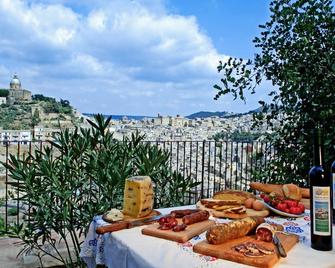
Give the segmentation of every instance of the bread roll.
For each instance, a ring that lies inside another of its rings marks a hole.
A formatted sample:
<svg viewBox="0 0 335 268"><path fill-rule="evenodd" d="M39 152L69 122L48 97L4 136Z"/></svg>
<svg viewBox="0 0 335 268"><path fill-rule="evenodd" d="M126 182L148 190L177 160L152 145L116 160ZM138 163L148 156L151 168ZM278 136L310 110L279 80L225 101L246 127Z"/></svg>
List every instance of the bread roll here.
<svg viewBox="0 0 335 268"><path fill-rule="evenodd" d="M300 188L300 192L301 192L303 198L310 198L310 190L307 188Z"/></svg>
<svg viewBox="0 0 335 268"><path fill-rule="evenodd" d="M302 197L299 187L293 184L286 184L284 185L283 186L283 191L286 198L294 200L300 201Z"/></svg>
<svg viewBox="0 0 335 268"><path fill-rule="evenodd" d="M243 191L235 190L224 190L222 191L221 191L214 193L213 198L217 200L233 202L233 201L238 202L239 205L243 205L246 199L251 198L255 198L255 196L251 193Z"/></svg>
<svg viewBox="0 0 335 268"><path fill-rule="evenodd" d="M268 193L275 192L283 195L283 191L282 189L283 185L275 184L266 184L257 182L253 182L251 183L250 184L250 188L261 192ZM300 192L303 198L310 198L310 192L308 188L300 188Z"/></svg>
<svg viewBox="0 0 335 268"><path fill-rule="evenodd" d="M250 188L261 192L267 193L276 192L276 194L279 194L283 196L282 187L282 185L272 184L266 184L258 182L251 182L250 184Z"/></svg>
<svg viewBox="0 0 335 268"><path fill-rule="evenodd" d="M243 219L234 221L227 223L221 224L217 224L213 226L207 231L206 236L207 241L211 244L220 244L230 240L245 236L249 233L256 229L258 225L264 222L264 217L248 217Z"/></svg>

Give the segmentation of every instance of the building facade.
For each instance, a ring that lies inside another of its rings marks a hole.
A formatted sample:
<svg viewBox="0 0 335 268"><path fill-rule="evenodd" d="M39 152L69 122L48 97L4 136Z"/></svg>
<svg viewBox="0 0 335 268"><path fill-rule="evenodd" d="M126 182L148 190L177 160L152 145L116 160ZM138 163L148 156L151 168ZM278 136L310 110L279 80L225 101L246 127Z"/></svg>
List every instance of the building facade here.
<svg viewBox="0 0 335 268"><path fill-rule="evenodd" d="M0 105L8 103L7 102L7 98L5 97L0 97Z"/></svg>
<svg viewBox="0 0 335 268"><path fill-rule="evenodd" d="M7 99L7 104L12 104L16 102L28 102L32 100L32 95L30 91L25 89L22 89L21 82L17 75L15 73L11 81L10 82L9 95Z"/></svg>

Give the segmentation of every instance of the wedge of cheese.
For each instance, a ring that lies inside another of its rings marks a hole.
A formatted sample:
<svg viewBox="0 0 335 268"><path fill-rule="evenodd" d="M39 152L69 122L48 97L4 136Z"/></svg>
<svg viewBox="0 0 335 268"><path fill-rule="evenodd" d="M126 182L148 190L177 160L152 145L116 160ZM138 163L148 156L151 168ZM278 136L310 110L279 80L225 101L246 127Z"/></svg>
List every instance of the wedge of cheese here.
<svg viewBox="0 0 335 268"><path fill-rule="evenodd" d="M143 217L148 215L152 212L153 206L153 200L154 196L151 178L148 176L137 176L126 179L124 193L124 198L123 213L131 216L136 218Z"/></svg>

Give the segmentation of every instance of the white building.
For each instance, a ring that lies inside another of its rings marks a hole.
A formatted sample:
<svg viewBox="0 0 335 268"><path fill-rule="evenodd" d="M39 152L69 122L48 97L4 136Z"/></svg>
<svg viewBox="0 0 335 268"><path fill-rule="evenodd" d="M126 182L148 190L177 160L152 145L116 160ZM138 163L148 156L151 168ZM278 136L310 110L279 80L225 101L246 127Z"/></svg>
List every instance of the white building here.
<svg viewBox="0 0 335 268"><path fill-rule="evenodd" d="M1 130L0 133L0 142L21 142L26 143L32 140L31 131L29 130Z"/></svg>
<svg viewBox="0 0 335 268"><path fill-rule="evenodd" d="M6 97L0 97L0 105L5 104L6 104L7 100L6 101Z"/></svg>

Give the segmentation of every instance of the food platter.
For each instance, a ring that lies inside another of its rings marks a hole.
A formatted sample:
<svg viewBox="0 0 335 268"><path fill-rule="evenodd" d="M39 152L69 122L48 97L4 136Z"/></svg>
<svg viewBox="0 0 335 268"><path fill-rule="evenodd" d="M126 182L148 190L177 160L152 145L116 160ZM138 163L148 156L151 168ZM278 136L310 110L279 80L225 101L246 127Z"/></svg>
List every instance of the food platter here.
<svg viewBox="0 0 335 268"><path fill-rule="evenodd" d="M268 209L277 214L285 217L296 218L302 217L305 216L305 213L299 214L292 214L281 211L271 206L267 203L263 201L261 201Z"/></svg>
<svg viewBox="0 0 335 268"><path fill-rule="evenodd" d="M148 218L158 215L162 214L160 212L156 210L152 210L152 212L148 215L144 217L139 218L135 218L125 214L124 217L123 221L127 221L131 222L132 221L144 219ZM109 223L114 223L118 221L114 221L110 220L106 217L107 213L107 212L103 214L102 217L103 220Z"/></svg>

